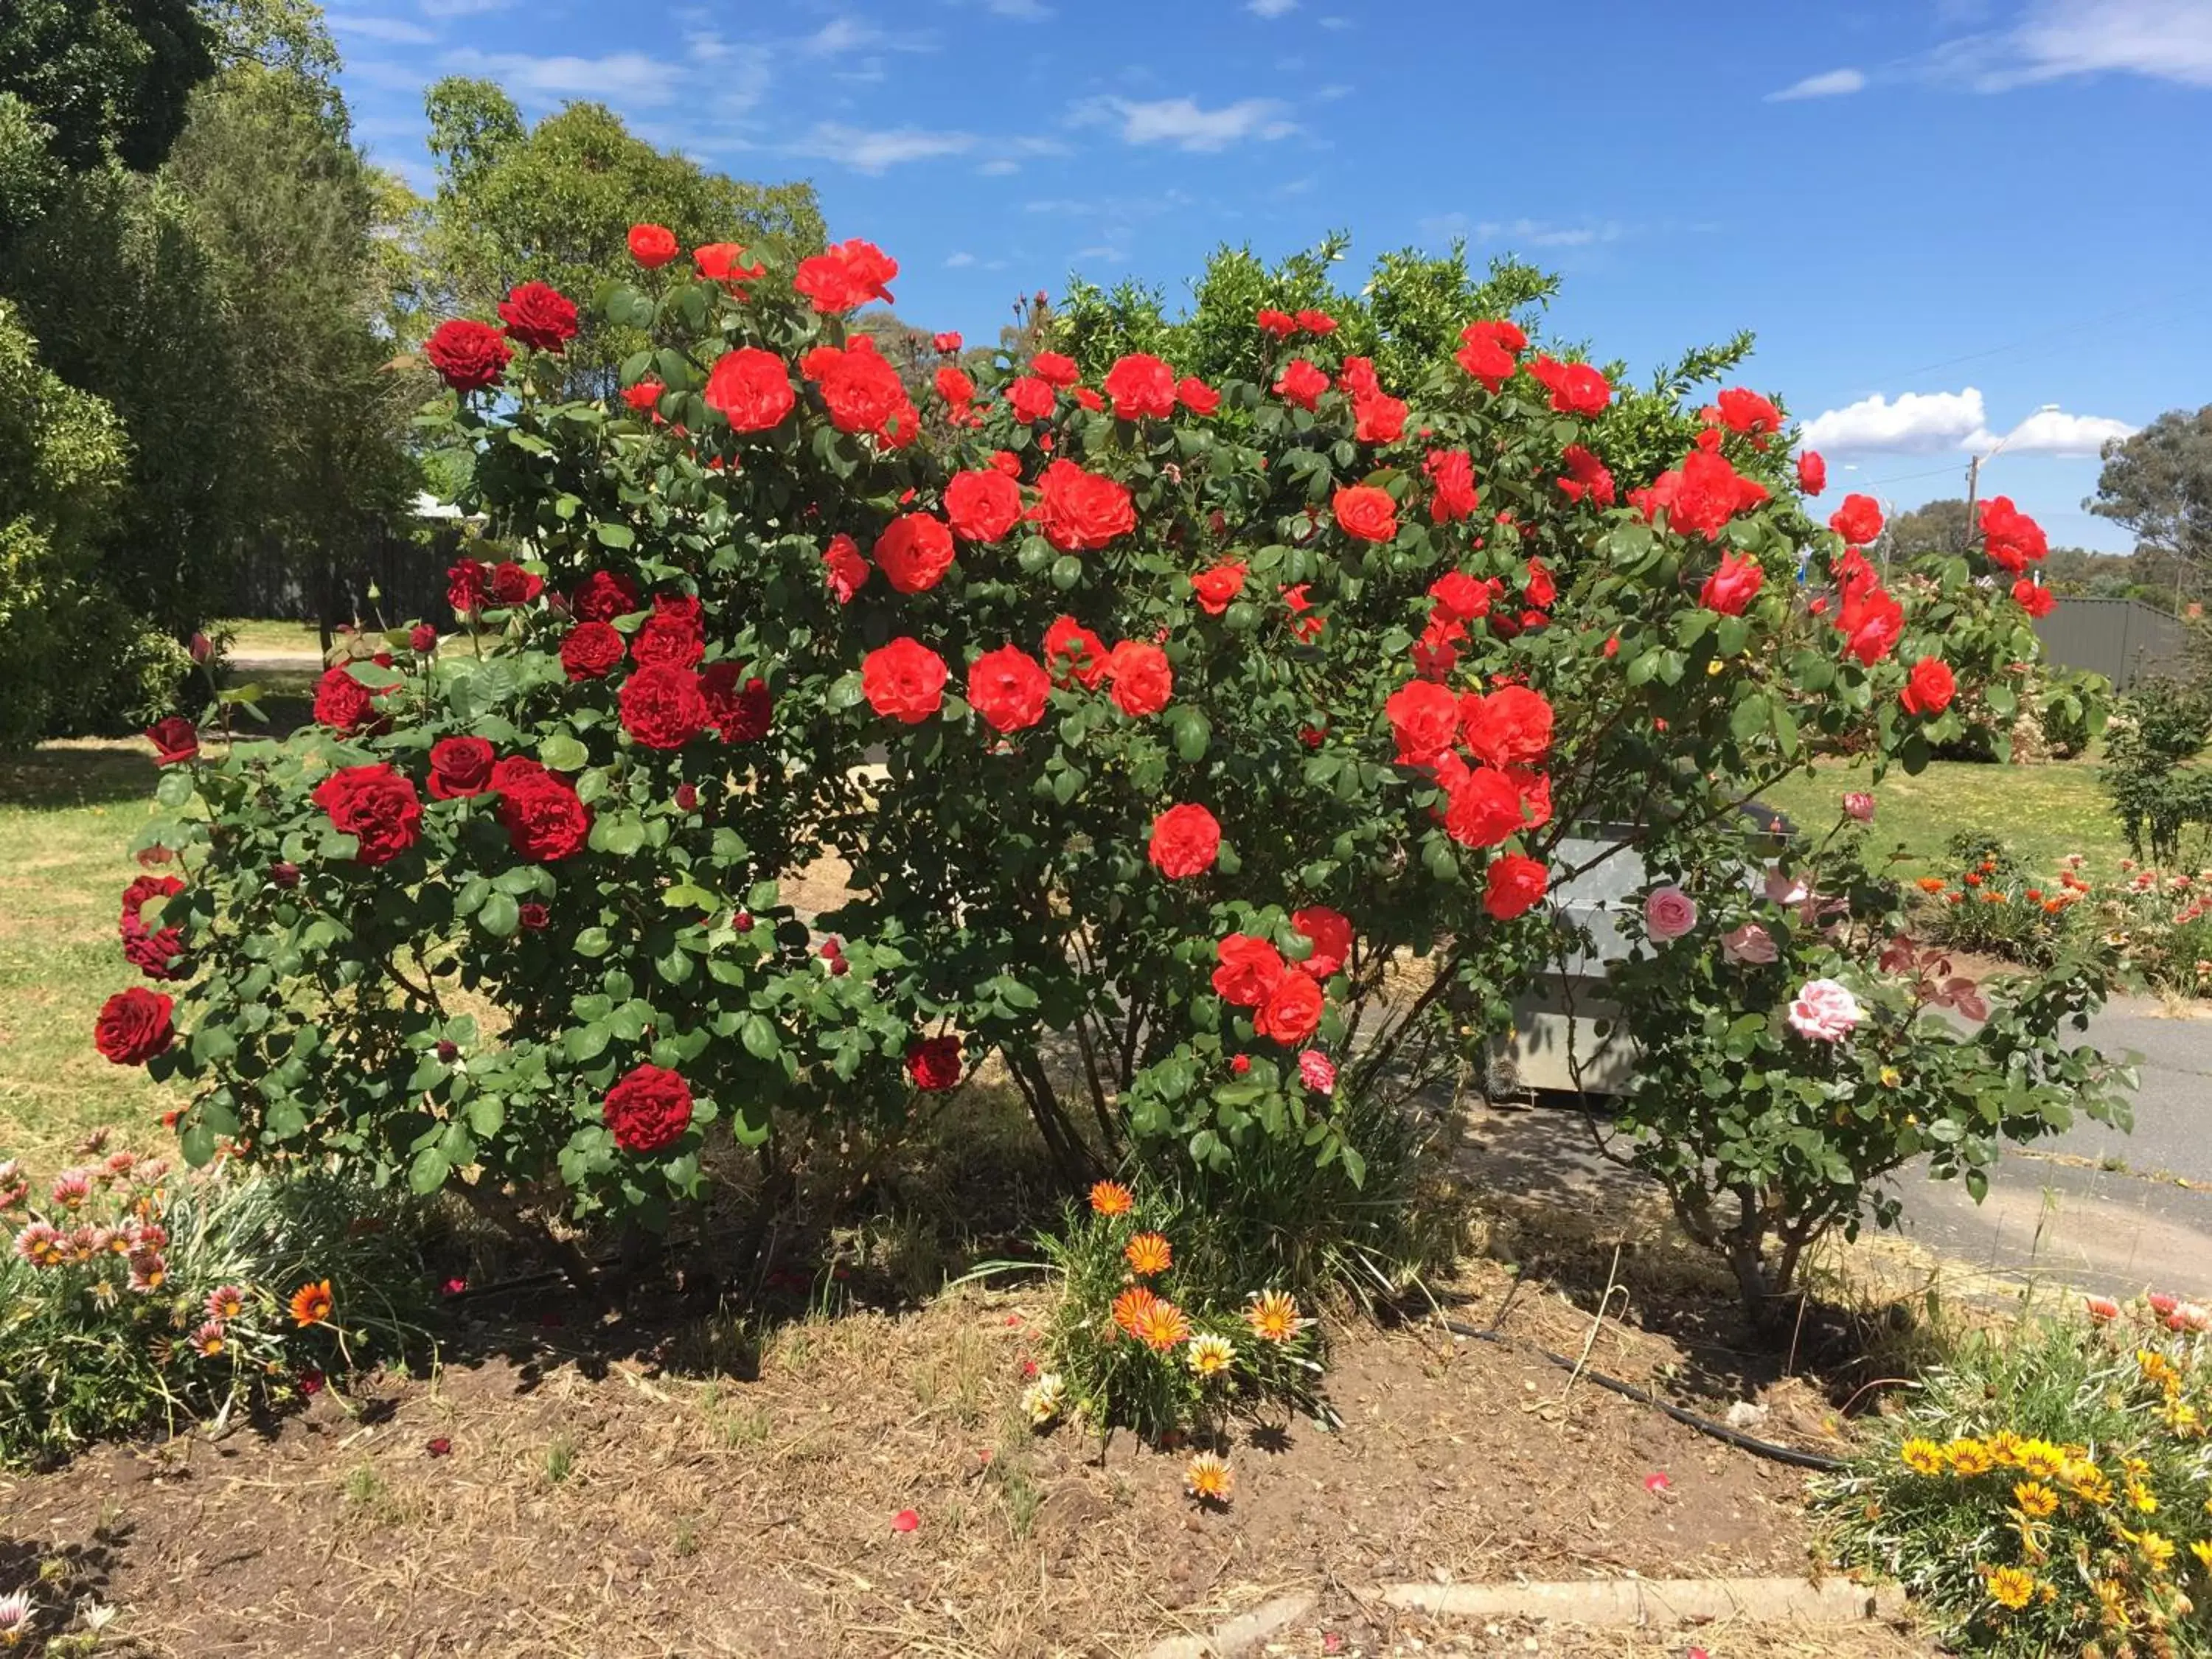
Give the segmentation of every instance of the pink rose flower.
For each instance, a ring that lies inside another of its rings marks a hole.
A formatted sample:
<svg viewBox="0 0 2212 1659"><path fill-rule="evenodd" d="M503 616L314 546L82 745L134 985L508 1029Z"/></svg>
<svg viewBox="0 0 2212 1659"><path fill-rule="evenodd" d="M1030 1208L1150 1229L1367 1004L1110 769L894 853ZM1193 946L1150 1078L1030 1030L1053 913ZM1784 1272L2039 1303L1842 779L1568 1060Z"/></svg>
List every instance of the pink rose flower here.
<svg viewBox="0 0 2212 1659"><path fill-rule="evenodd" d="M1786 873L1778 865L1769 869L1765 878L1765 895L1771 902L1784 906L1802 904L1811 897L1811 890L1802 879Z"/></svg>
<svg viewBox="0 0 2212 1659"><path fill-rule="evenodd" d="M1843 808L1850 817L1861 823L1871 823L1875 816L1876 805L1875 798L1870 793L1863 792L1849 792L1843 796Z"/></svg>
<svg viewBox="0 0 2212 1659"><path fill-rule="evenodd" d="M1301 1079L1306 1086L1324 1096L1333 1095L1337 1076L1336 1067L1328 1056L1317 1050L1310 1048L1300 1052L1297 1061Z"/></svg>
<svg viewBox="0 0 2212 1659"><path fill-rule="evenodd" d="M1747 923L1724 934L1722 941L1725 957L1730 961L1769 965L1778 959L1778 949L1768 931L1757 923Z"/></svg>
<svg viewBox="0 0 2212 1659"><path fill-rule="evenodd" d="M1820 979L1807 982L1789 1006L1788 1021L1793 1030L1808 1039L1830 1042L1840 1042L1850 1035L1862 1018L1862 1008L1848 988L1834 980Z"/></svg>
<svg viewBox="0 0 2212 1659"><path fill-rule="evenodd" d="M1648 932L1653 939L1664 942L1682 937L1696 927L1699 915L1695 902L1679 888L1669 884L1653 890L1644 901L1644 913Z"/></svg>

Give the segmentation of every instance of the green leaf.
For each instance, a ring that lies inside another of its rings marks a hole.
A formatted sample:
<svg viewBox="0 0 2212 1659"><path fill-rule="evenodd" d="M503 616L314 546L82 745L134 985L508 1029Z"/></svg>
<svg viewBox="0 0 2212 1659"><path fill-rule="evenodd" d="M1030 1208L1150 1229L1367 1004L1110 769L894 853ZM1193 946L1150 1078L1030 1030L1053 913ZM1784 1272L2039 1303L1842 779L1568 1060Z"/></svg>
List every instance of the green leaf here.
<svg viewBox="0 0 2212 1659"><path fill-rule="evenodd" d="M520 928L520 913L518 900L507 892L495 890L489 894L477 912L477 923L494 937L504 939L513 937Z"/></svg>
<svg viewBox="0 0 2212 1659"><path fill-rule="evenodd" d="M566 731L554 733L538 745L538 758L550 769L562 772L576 772L583 769L588 759L588 752L582 743Z"/></svg>
<svg viewBox="0 0 2212 1659"><path fill-rule="evenodd" d="M634 532L626 525L602 520L594 526L596 538L602 545L617 550L627 550L634 546L635 539Z"/></svg>
<svg viewBox="0 0 2212 1659"><path fill-rule="evenodd" d="M571 1060L581 1063L596 1059L606 1049L611 1039L611 1031L604 1022L595 1022L571 1027L563 1035L563 1047Z"/></svg>
<svg viewBox="0 0 2212 1659"><path fill-rule="evenodd" d="M1739 742L1749 742L1771 729L1770 701L1763 692L1752 691L1739 699L1731 708L1729 720L1731 732Z"/></svg>
<svg viewBox="0 0 2212 1659"><path fill-rule="evenodd" d="M754 1014L746 1018L740 1028L740 1040L749 1054L757 1060L769 1060L775 1059L781 1051L782 1045L780 1036L774 1024L761 1015Z"/></svg>
<svg viewBox="0 0 2212 1659"><path fill-rule="evenodd" d="M438 1191L444 1184L451 1170L451 1165L446 1153L437 1146L427 1147L416 1155L410 1166L409 1173L410 1188L418 1196L428 1196Z"/></svg>
<svg viewBox="0 0 2212 1659"><path fill-rule="evenodd" d="M176 766L163 769L155 793L158 804L171 808L179 808L193 799L197 792L195 777L188 767Z"/></svg>
<svg viewBox="0 0 2212 1659"><path fill-rule="evenodd" d="M1207 717L1200 710L1188 705L1178 705L1170 716L1170 724L1175 747L1178 757L1186 763L1196 763L1205 757L1211 741L1212 727Z"/></svg>

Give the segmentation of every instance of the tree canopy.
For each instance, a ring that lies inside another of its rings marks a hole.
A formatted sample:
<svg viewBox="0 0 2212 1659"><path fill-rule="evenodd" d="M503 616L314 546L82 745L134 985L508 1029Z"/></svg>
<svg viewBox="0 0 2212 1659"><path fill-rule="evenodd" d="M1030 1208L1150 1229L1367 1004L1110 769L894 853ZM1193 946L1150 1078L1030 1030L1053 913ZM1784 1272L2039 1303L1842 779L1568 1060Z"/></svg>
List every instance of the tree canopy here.
<svg viewBox="0 0 2212 1659"><path fill-rule="evenodd" d="M158 167L183 127L190 90L216 69L211 33L193 0L11 0L0 13L0 93L13 93L50 128L52 155L65 167L82 170L111 160L137 172Z"/></svg>
<svg viewBox="0 0 2212 1659"><path fill-rule="evenodd" d="M2124 526L2136 535L2145 580L2202 593L2212 568L2212 404L2194 410L2168 410L2128 439L2106 444L2095 497L2087 504L2091 512Z"/></svg>

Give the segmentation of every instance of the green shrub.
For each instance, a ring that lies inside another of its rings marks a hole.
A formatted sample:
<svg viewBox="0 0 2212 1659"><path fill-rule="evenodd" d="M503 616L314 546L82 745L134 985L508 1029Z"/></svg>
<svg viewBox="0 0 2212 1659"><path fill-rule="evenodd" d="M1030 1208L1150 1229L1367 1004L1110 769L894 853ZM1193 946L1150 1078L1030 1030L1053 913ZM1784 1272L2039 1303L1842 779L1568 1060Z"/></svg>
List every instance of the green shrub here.
<svg viewBox="0 0 2212 1659"><path fill-rule="evenodd" d="M2166 679L2143 681L2120 701L2110 727L2103 780L2135 857L2170 867L2182 861L2185 833L2195 827L2199 853L2212 846L2212 769L2191 763L2212 738L2212 692L2197 684Z"/></svg>
<svg viewBox="0 0 2212 1659"><path fill-rule="evenodd" d="M2048 753L2054 759L2078 759L2105 729L2112 698L2112 683L2100 674L2043 664L2033 678L2033 704Z"/></svg>
<svg viewBox="0 0 2212 1659"><path fill-rule="evenodd" d="M1882 1420L1847 1473L1814 1487L1846 1561L1893 1577L1911 1590L1946 1643L1977 1654L2120 1656L2212 1655L2212 1313L2164 1297L2124 1308L2093 1297L2090 1320L2027 1317L2004 1335L1978 1338L1917 1385L1902 1412Z"/></svg>

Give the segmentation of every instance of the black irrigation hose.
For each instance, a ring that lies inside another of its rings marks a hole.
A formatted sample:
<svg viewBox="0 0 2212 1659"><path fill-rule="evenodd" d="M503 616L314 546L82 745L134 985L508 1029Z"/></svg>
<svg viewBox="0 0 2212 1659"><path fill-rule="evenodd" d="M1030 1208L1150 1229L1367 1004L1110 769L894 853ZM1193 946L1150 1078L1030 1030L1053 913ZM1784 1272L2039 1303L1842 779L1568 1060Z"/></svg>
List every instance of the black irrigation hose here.
<svg viewBox="0 0 2212 1659"><path fill-rule="evenodd" d="M1501 1332L1474 1327L1446 1317L1440 1322L1445 1329L1456 1335L1489 1341L1531 1352L1561 1369L1581 1375L1596 1385L1638 1402L1656 1408L1686 1426L1755 1455L1792 1466L1822 1472L1838 1472L1845 1467L1839 1460L1764 1441L1662 1400L1640 1388L1583 1366L1564 1356Z"/></svg>

